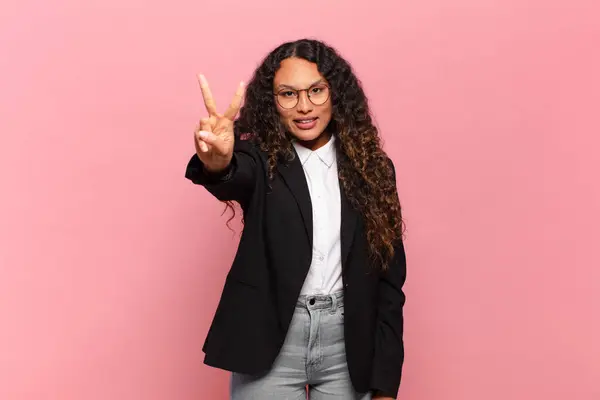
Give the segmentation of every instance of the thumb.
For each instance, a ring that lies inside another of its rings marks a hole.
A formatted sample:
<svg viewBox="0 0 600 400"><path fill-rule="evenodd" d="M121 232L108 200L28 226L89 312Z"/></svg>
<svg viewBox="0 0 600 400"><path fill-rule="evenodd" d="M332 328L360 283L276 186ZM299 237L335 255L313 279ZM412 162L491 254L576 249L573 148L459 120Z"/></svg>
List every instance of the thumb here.
<svg viewBox="0 0 600 400"><path fill-rule="evenodd" d="M205 131L199 131L198 134L199 138L206 143L212 146L215 151L220 154L224 154L224 144L222 139L218 136L211 132Z"/></svg>

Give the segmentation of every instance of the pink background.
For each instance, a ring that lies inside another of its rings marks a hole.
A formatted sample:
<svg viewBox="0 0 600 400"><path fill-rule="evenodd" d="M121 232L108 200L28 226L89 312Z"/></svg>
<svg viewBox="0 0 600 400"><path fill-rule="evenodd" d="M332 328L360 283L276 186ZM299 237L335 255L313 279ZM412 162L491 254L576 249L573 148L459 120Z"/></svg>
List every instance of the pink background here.
<svg viewBox="0 0 600 400"><path fill-rule="evenodd" d="M0 398L5 400L226 399L228 374L202 365L201 347L238 239L226 227L221 204L183 178L185 166L193 152L192 129L203 111L195 73L206 73L221 108L227 103L239 80L246 79L263 56L281 41L312 35L330 41L352 62L365 85L388 151L396 163L400 192L408 225L407 248L409 267L406 314L406 368L399 398L409 400L600 400L600 201L598 148L600 144L600 4L594 0L549 0L367 1L353 5L348 1L142 1L138 0L52 1L5 1L0 7L0 185Z"/></svg>

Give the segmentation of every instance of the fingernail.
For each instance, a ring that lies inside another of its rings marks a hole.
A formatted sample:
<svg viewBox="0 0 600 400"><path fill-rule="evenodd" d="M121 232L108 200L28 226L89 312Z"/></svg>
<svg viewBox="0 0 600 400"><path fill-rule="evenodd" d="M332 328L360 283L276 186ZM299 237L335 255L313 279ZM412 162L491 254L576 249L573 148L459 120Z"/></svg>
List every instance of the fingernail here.
<svg viewBox="0 0 600 400"><path fill-rule="evenodd" d="M199 78L201 82L203 85L207 83L205 76L203 74L199 74Z"/></svg>

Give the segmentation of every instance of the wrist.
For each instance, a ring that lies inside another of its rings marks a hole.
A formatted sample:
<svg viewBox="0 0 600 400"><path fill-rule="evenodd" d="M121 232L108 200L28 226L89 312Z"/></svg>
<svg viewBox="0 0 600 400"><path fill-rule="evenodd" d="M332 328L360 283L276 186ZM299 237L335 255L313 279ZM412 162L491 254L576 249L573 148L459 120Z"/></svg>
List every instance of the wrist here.
<svg viewBox="0 0 600 400"><path fill-rule="evenodd" d="M215 182L217 181L228 180L233 172L234 168L235 161L233 159L224 166L212 166L205 164L203 167L203 172L206 177L211 181Z"/></svg>
<svg viewBox="0 0 600 400"><path fill-rule="evenodd" d="M204 171L209 174L212 175L224 175L230 170L232 162L232 161L231 157L230 159L224 162L213 164L212 165L207 163L204 164Z"/></svg>

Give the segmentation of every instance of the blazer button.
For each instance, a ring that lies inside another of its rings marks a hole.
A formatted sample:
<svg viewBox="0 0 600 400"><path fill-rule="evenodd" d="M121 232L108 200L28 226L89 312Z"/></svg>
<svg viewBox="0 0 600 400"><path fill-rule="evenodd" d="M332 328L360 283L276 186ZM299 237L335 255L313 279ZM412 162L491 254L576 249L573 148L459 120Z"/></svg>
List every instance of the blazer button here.
<svg viewBox="0 0 600 400"><path fill-rule="evenodd" d="M309 301L310 306L311 305L314 305L315 303L315 299L313 298L312 297Z"/></svg>

